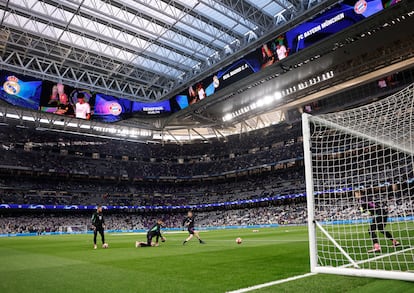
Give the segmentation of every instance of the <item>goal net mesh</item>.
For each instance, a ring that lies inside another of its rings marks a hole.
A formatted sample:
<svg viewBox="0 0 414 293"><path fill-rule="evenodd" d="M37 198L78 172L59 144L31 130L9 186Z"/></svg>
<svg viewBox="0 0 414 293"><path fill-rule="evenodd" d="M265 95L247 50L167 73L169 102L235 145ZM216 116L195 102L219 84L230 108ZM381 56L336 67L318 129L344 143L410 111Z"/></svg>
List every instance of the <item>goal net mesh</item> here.
<svg viewBox="0 0 414 293"><path fill-rule="evenodd" d="M309 116L310 144L312 175L313 191L313 218L316 224L316 245L317 265L325 267L366 269L375 270L414 272L414 199L413 195L414 181L413 166L414 138L413 134L414 128L414 84L391 96L370 104L349 110L317 116Z"/></svg>

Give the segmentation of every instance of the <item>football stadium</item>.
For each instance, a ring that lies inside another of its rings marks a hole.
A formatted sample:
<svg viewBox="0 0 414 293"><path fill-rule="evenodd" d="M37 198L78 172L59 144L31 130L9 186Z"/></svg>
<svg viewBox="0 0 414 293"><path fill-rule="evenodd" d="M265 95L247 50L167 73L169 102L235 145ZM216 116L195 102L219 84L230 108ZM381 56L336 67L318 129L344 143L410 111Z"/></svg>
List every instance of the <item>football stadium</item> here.
<svg viewBox="0 0 414 293"><path fill-rule="evenodd" d="M414 292L414 0L0 0L0 292L319 292Z"/></svg>

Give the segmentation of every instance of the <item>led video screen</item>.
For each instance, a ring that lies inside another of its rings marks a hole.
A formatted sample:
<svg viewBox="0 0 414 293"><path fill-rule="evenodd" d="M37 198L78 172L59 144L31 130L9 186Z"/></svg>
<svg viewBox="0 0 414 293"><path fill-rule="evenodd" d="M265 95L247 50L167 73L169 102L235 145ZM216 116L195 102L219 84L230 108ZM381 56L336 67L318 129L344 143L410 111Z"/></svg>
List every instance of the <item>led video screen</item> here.
<svg viewBox="0 0 414 293"><path fill-rule="evenodd" d="M92 93L85 89L79 89L60 83L56 83L48 81L43 81L42 92L40 100L40 110L44 112L52 113L69 117L72 117L89 120L93 112L94 101Z"/></svg>
<svg viewBox="0 0 414 293"><path fill-rule="evenodd" d="M171 112L170 100L164 100L166 101L162 101L150 103L134 102L133 105L132 112L134 113L138 113L146 115L157 115L169 113Z"/></svg>
<svg viewBox="0 0 414 293"><path fill-rule="evenodd" d="M386 8L400 2L397 0L346 0L329 9L321 14L307 21L302 23L283 34L276 35L273 39L226 67L205 79L190 85L188 88L171 99L173 107L173 112L181 107L175 107L178 99L182 100L186 96L189 105L199 102L210 96L220 90L250 75L276 63L280 62L285 58L329 37L379 12Z"/></svg>
<svg viewBox="0 0 414 293"><path fill-rule="evenodd" d="M0 82L1 86L0 91L0 99L12 105L25 108L37 110L39 106L40 99L42 87L42 81L31 77L20 75L13 73L5 71L0 71Z"/></svg>
<svg viewBox="0 0 414 293"><path fill-rule="evenodd" d="M116 122L121 120L127 117L132 111L132 101L127 99L120 99L112 96L106 95L99 93L95 93L95 99L94 110L92 118L99 121L104 122Z"/></svg>
<svg viewBox="0 0 414 293"><path fill-rule="evenodd" d="M345 1L333 7L321 15L301 24L290 30L286 34L287 40L287 44L293 54L312 45L351 26L380 11L384 8L381 0L363 0L361 1Z"/></svg>

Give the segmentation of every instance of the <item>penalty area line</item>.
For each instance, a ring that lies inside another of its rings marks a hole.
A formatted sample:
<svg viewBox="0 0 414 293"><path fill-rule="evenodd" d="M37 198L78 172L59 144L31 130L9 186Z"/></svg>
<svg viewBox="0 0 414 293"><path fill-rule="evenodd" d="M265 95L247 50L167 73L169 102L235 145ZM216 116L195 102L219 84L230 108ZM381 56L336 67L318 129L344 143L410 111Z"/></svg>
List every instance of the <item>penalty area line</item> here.
<svg viewBox="0 0 414 293"><path fill-rule="evenodd" d="M318 274L316 273L309 273L301 275L300 275L283 279L270 282L257 285L232 291L225 292L228 293L240 293L249 292L263 288L272 286L288 282L304 278L312 276Z"/></svg>

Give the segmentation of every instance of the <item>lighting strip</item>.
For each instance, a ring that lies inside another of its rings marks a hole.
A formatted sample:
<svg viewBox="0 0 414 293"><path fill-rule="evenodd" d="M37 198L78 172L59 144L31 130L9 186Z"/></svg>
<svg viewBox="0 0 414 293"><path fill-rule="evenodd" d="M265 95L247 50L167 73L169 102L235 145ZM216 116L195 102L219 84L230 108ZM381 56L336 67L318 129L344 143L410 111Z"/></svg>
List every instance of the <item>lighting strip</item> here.
<svg viewBox="0 0 414 293"><path fill-rule="evenodd" d="M300 82L297 84L288 88L284 89L280 92L276 92L271 95L266 96L249 105L243 107L233 112L228 113L223 116L222 121L226 122L230 121L235 118L264 106L269 105L276 101L280 100L284 97L305 89L333 78L334 76L334 71L329 71Z"/></svg>

